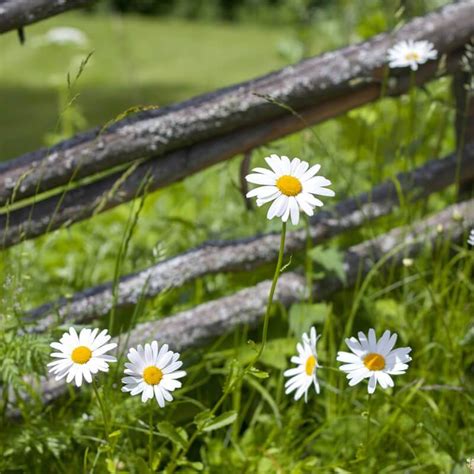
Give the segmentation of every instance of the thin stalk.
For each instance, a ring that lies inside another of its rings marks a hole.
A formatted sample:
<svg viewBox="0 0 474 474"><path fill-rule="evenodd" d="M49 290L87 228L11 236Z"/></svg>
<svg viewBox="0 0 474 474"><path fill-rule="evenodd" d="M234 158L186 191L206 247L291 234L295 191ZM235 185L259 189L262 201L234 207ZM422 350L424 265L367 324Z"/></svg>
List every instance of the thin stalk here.
<svg viewBox="0 0 474 474"><path fill-rule="evenodd" d="M269 295L265 314L264 319L262 335L262 341L258 352L256 356L251 363L248 368L254 365L260 358L264 350L267 341L269 321L272 304L274 295L281 270L283 260L284 250L286 235L286 222L282 222L282 227L279 252L277 263L274 274Z"/></svg>
<svg viewBox="0 0 474 474"><path fill-rule="evenodd" d="M310 252L313 247L313 242L311 236L311 232L309 219L306 215L305 222L306 237L305 260L306 279L307 293L307 300L308 304L313 304L313 293L312 289L313 285L313 262L310 255Z"/></svg>
<svg viewBox="0 0 474 474"><path fill-rule="evenodd" d="M131 239L135 230L141 212L143 208L145 199L147 194L147 186L148 180L147 176L141 182L136 194L138 197L143 190L143 192L137 208L133 206L129 214L125 230L119 247L119 251L115 263L114 276L112 290L113 303L111 309L109 323L109 332L113 334L115 326L116 306L118 298L118 285L122 268L128 252Z"/></svg>
<svg viewBox="0 0 474 474"><path fill-rule="evenodd" d="M87 474L88 470L87 469L88 459L89 447L87 447L84 453L83 462L83 474Z"/></svg>
<svg viewBox="0 0 474 474"><path fill-rule="evenodd" d="M108 442L109 430L108 423L108 419L104 404L96 384L95 380L92 381L92 386L100 408L102 415L104 427L105 438L106 442Z"/></svg>
<svg viewBox="0 0 474 474"><path fill-rule="evenodd" d="M370 458L369 454L370 452L370 430L371 418L372 412L371 414L372 402L371 404L372 399L372 395L370 394L368 395L367 406L367 420L366 441L366 454L367 458Z"/></svg>
<svg viewBox="0 0 474 474"><path fill-rule="evenodd" d="M409 118L408 146L405 150L405 156L406 158L405 163L406 171L414 168L416 164L415 149L415 142L417 138L416 124L417 114L417 95L416 72L411 69L410 74L409 105L410 103Z"/></svg>
<svg viewBox="0 0 474 474"><path fill-rule="evenodd" d="M153 405L154 404L150 403L149 416L149 424L148 443L149 465L150 471L153 472Z"/></svg>

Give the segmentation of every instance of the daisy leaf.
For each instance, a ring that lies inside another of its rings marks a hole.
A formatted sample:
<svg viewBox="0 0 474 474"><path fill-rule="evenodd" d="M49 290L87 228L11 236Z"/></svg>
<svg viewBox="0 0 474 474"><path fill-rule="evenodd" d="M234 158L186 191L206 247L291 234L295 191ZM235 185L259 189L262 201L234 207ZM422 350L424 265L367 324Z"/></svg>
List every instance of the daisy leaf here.
<svg viewBox="0 0 474 474"><path fill-rule="evenodd" d="M157 426L160 433L174 443L184 449L186 448L187 442L186 440L179 432L170 422L165 421L164 422L160 422Z"/></svg>
<svg viewBox="0 0 474 474"><path fill-rule="evenodd" d="M237 418L238 413L234 410L230 410L232 411L225 412L218 416L214 418L204 425L203 431L208 432L227 426L233 423Z"/></svg>
<svg viewBox="0 0 474 474"><path fill-rule="evenodd" d="M324 267L324 269L335 274L345 285L346 282L346 275L344 267L344 254L337 249L333 247L324 248L316 247L311 250L309 254L311 259L317 263Z"/></svg>

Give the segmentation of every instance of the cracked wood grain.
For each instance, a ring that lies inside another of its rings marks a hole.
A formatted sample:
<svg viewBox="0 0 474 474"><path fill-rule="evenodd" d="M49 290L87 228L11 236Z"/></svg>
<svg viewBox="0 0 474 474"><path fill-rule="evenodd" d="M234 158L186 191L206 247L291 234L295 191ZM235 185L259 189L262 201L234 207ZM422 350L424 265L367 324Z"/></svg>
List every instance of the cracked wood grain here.
<svg viewBox="0 0 474 474"><path fill-rule="evenodd" d="M250 127L173 152L161 157L146 161L124 171L119 172L95 182L75 188L66 192L0 215L0 248L6 248L27 239L33 238L59 228L66 227L135 198L145 189L148 193L157 190L217 163L230 158L243 151L249 150L273 140L300 130L313 123L319 122L349 110L370 100L376 100L379 96L378 86L369 86L346 97L340 98L300 111L298 116L290 115L252 127ZM397 82L397 91L403 91L409 87L409 77ZM435 69L437 65L431 64L417 77L422 83L425 76L429 77L429 68ZM459 62L459 54L447 62L453 67Z"/></svg>
<svg viewBox="0 0 474 474"><path fill-rule="evenodd" d="M0 34L13 30L19 29L27 25L34 23L70 10L92 4L96 0L0 0Z"/></svg>

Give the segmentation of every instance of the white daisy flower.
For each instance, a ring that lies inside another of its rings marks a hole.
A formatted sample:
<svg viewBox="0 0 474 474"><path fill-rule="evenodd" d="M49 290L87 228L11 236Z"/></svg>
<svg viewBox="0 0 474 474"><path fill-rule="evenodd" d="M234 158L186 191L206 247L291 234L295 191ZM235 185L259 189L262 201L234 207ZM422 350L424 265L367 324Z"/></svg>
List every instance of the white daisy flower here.
<svg viewBox="0 0 474 474"><path fill-rule="evenodd" d="M468 241L467 240L468 245L473 246L474 246L474 229L472 229L469 236Z"/></svg>
<svg viewBox="0 0 474 474"><path fill-rule="evenodd" d="M285 393L288 394L296 390L294 399L298 400L305 394L305 402L307 402L307 397L309 388L313 383L317 394L320 394L320 388L316 373L317 369L321 366L318 364L316 347L317 341L320 336L317 336L316 328L312 327L310 331L310 338L305 332L302 337L302 343L297 343L298 356L291 357L291 362L297 364L297 367L285 371L283 376L290 377L285 384Z"/></svg>
<svg viewBox="0 0 474 474"><path fill-rule="evenodd" d="M167 343L163 345L159 351L158 341L154 341L150 344L145 344L144 348L140 345L136 348L130 348L127 356L130 363L125 363L126 368L124 372L127 376L122 379L123 383L122 392L130 392L133 397L141 393L141 400L144 402L155 397L160 407L165 407L165 401L171 402L173 399L171 392L183 385L178 379L184 377L187 373L183 370L177 370L184 364L179 360L180 354L169 351Z"/></svg>
<svg viewBox="0 0 474 474"><path fill-rule="evenodd" d="M52 373L56 375L56 380L60 380L67 375L66 382L71 383L73 378L77 387L81 386L83 377L87 383L92 383L92 375L99 371L108 372L110 362L116 362L116 358L105 354L118 346L115 342L107 344L111 337L105 329L99 333L99 328L93 329L83 328L78 335L75 329L71 327L68 332L64 333L59 342L50 343L51 347L59 351L51 353L51 357L60 359L48 364Z"/></svg>
<svg viewBox="0 0 474 474"><path fill-rule="evenodd" d="M373 393L378 382L383 389L395 386L391 376L394 375L404 374L408 367L411 358L408 354L412 351L410 347L405 347L394 349L393 348L397 339L397 333L392 334L387 329L377 343L375 330L371 328L368 333L368 339L363 332L358 332L358 339L351 337L345 341L352 353L342 351L338 352L337 360L346 363L339 368L347 373L347 377L350 386L354 386L366 378L369 378L368 387L369 394Z"/></svg>
<svg viewBox="0 0 474 474"><path fill-rule="evenodd" d="M257 206L273 201L267 213L267 218L271 219L276 216L281 218L286 223L289 217L294 225L298 224L300 211L304 212L309 216L313 216L315 206L323 206L323 202L313 196L314 194L325 196L335 196L335 192L325 187L331 185L331 181L321 176L315 176L321 167L318 163L310 168L308 163L297 158L291 160L286 156L280 156L273 154L265 159L271 170L264 168L253 168L253 173L246 176L246 180L251 183L261 185L247 193L246 198L257 197Z"/></svg>
<svg viewBox="0 0 474 474"><path fill-rule="evenodd" d="M425 40L419 41L407 40L409 41L400 41L388 50L388 59L390 68L406 67L410 67L413 71L417 70L419 65L425 63L429 60L436 59L438 53L431 42Z"/></svg>

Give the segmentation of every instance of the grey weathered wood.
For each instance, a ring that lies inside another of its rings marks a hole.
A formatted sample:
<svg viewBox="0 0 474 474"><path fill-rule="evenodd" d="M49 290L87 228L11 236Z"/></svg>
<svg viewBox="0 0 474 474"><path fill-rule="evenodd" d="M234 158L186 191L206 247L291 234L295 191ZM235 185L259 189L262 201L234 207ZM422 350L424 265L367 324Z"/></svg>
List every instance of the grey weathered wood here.
<svg viewBox="0 0 474 474"><path fill-rule="evenodd" d="M129 337L116 338L119 353L129 347L156 340L161 344L168 343L171 349L181 351L204 344L214 337L230 332L240 325L246 324L254 326L259 323L264 312L271 282L268 280L260 283L254 287L242 290L232 295L202 304L194 308L160 320L139 324L130 332ZM396 228L374 239L366 241L351 247L346 252L344 266L346 273L346 288L352 287L359 278L366 276L375 263L390 252L394 254L387 260L386 265L399 264L404 257L414 257L422 250L440 240L446 239L456 241L464 238L468 229L474 225L474 200L453 205L440 212L425 219L408 228ZM286 306L304 299L305 281L299 274L291 272L281 275L275 294L275 300ZM44 402L50 402L65 392L66 386L64 380L57 382L50 376L44 378L38 388ZM331 277L316 283L314 291L319 300L324 299L336 291L342 289L343 285L339 279ZM462 218L453 219L456 214ZM398 251L394 252L396 246L400 246Z"/></svg>
<svg viewBox="0 0 474 474"><path fill-rule="evenodd" d="M0 34L23 27L69 10L92 4L96 0L0 0Z"/></svg>
<svg viewBox="0 0 474 474"><path fill-rule="evenodd" d="M449 5L424 17L414 19L395 32L379 35L366 42L314 57L259 78L216 91L161 110L145 111L112 126L101 134L95 129L52 147L27 154L0 165L0 205L64 185L69 182L137 159L154 157L228 133L266 123L279 117L288 116L289 111L267 99L285 104L299 112L326 104L330 111L332 100L345 98L350 102L355 92L366 99L358 105L380 97L382 70L385 63L388 48L401 39L426 39L433 42L441 55L454 53L474 34L474 2L466 1L453 5ZM400 87L395 79L395 88L388 88L388 93L399 93L407 89L409 70L396 70L392 75L405 78L404 87ZM417 76L426 80L433 75L435 68L432 62L421 68ZM183 160L185 166L195 168L192 153ZM236 147L237 152L247 151L245 147ZM426 71L432 71L427 78Z"/></svg>
<svg viewBox="0 0 474 474"><path fill-rule="evenodd" d="M83 323L106 314L114 307L119 308L136 304L140 298L151 298L166 290L179 287L192 280L206 275L221 272L250 270L276 259L279 247L279 234L273 233L238 241L209 242L200 247L168 259L144 270L124 277L119 281L115 300L113 294L113 286L111 282L82 291L69 298L63 298L31 310L25 317L26 322L34 323L28 330L32 332L41 332L58 323ZM320 243L337 234L359 226L368 221L390 213L399 203L399 197L394 182L390 180L377 186L367 193L342 201L331 210L318 212L311 220L310 234L315 243ZM397 176L399 188L407 197L409 203L445 188L454 182L456 167L456 156L452 155L446 158L430 161L419 168L408 173L402 173ZM302 250L306 243L306 231L302 229L287 233L286 252L294 252ZM474 146L470 155L466 155L461 168L464 179L474 179Z"/></svg>

